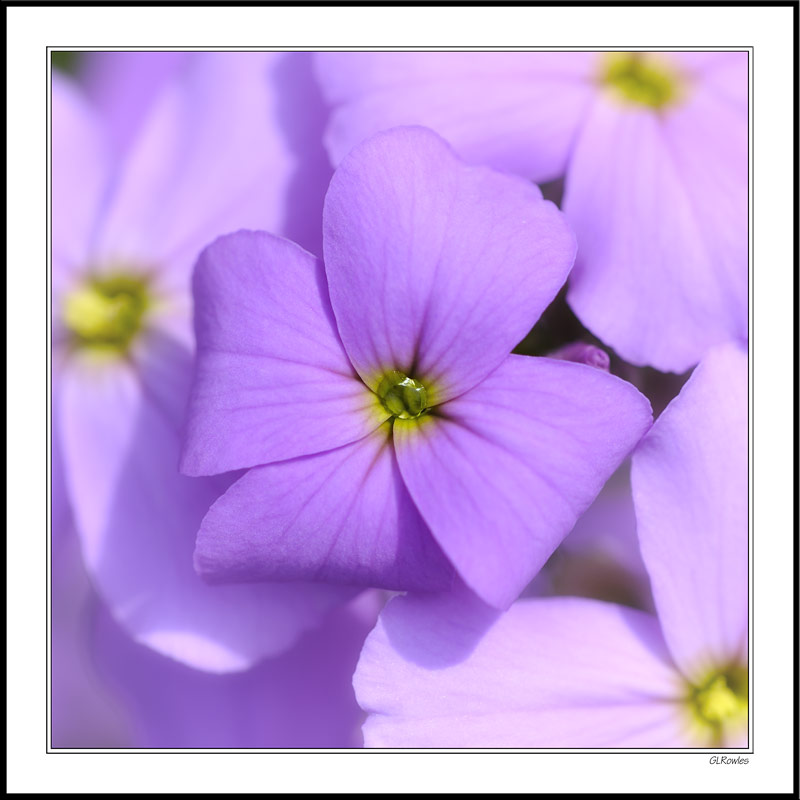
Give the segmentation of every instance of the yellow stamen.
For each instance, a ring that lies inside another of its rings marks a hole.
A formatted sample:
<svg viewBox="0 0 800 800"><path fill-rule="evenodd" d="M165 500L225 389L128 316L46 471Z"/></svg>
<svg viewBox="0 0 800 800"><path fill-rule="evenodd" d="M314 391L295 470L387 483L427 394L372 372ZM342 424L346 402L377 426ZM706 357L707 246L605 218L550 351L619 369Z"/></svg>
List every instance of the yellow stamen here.
<svg viewBox="0 0 800 800"><path fill-rule="evenodd" d="M63 322L70 332L77 347L108 350L120 353L125 353L142 328L146 313L152 302L147 279L136 275L118 273L89 279L68 294L65 299L63 309Z"/></svg>
<svg viewBox="0 0 800 800"><path fill-rule="evenodd" d="M686 80L668 60L655 54L639 52L617 52L604 54L601 65L600 82L607 86L618 99L626 103L658 109L673 105L682 99Z"/></svg>
<svg viewBox="0 0 800 800"><path fill-rule="evenodd" d="M730 734L746 728L748 715L748 669L740 665L734 665L723 669L711 671L703 680L690 687L687 701L691 718L691 726L696 739L712 746L720 746Z"/></svg>

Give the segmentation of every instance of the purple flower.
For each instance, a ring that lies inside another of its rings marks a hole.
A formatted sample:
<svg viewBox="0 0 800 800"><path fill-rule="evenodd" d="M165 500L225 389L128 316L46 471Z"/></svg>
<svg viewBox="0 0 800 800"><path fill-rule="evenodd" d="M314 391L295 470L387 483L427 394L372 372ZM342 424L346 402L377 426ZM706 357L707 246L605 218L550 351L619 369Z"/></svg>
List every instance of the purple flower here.
<svg viewBox="0 0 800 800"><path fill-rule="evenodd" d="M579 249L567 299L582 323L629 362L681 373L696 363L711 346L732 339L747 340L748 258L748 60L745 52L589 53L373 53L317 53L317 75L335 109L326 138L334 164L356 143L376 131L400 124L425 124L440 133L470 162L483 163L543 182L566 174L563 208L577 236Z"/></svg>
<svg viewBox="0 0 800 800"><path fill-rule="evenodd" d="M197 668L220 672L244 669L263 656L282 652L346 593L321 586L256 586L208 587L192 571L194 536L206 509L231 482L228 478L193 481L178 474L180 429L190 381L192 352L190 271L200 247L214 235L243 225L284 227L287 211L313 208L314 183L309 181L307 198L298 204L287 201L296 170L293 146L285 131L278 77L283 54L204 54L188 55L181 69L145 107L151 108L121 161L114 160L105 119L97 115L76 84L54 74L52 105L53 133L53 435L64 469L54 474L54 488L64 486L79 535L88 572L118 622L139 642Z"/></svg>
<svg viewBox="0 0 800 800"><path fill-rule="evenodd" d="M466 167L437 135L423 128L400 128L374 136L354 150L336 171L326 197L323 220L324 265L295 245L264 233L243 232L218 240L202 253L195 271L197 366L188 416L184 470L195 476L254 466L213 505L200 528L195 557L198 570L213 580L314 579L400 589L436 590L450 586L453 569L489 603L506 608L552 552L651 422L649 403L630 385L593 367L556 360L508 355L562 286L574 258L575 242L559 211L529 182L480 167Z"/></svg>
<svg viewBox="0 0 800 800"><path fill-rule="evenodd" d="M518 601L504 616L467 596L405 597L391 600L365 645L354 679L358 701L370 714L364 728L366 746L573 747L738 747L747 745L748 666L747 356L733 344L711 351L634 452L632 478L640 544L653 589L658 616L589 599L555 598Z"/></svg>

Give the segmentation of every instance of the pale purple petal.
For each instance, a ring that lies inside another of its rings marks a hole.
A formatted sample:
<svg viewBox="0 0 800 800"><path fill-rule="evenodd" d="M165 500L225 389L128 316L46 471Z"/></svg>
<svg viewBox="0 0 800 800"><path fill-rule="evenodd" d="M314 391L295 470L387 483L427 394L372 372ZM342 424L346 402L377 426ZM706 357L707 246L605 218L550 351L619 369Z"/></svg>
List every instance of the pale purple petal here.
<svg viewBox="0 0 800 800"><path fill-rule="evenodd" d="M670 54L670 58L676 60L691 76L694 83L702 83L704 89L708 89L740 108L746 115L748 106L748 53L744 51L687 51Z"/></svg>
<svg viewBox="0 0 800 800"><path fill-rule="evenodd" d="M58 297L75 270L85 265L108 184L111 167L108 144L101 121L73 81L53 71L52 77L52 229L53 293Z"/></svg>
<svg viewBox="0 0 800 800"><path fill-rule="evenodd" d="M610 476L648 428L652 417L648 401L631 385L596 368L550 359L511 356L475 389L441 406L440 415L409 421L394 420L394 439L401 471L412 496L435 537L466 583L484 600L498 607L508 607L572 528Z"/></svg>
<svg viewBox="0 0 800 800"><path fill-rule="evenodd" d="M113 202L94 256L98 262L136 262L159 267L182 292L199 251L211 236L241 228L278 229L284 216L286 190L294 171L294 157L274 117L276 100L269 74L283 54L263 53L196 53L162 91L124 163Z"/></svg>
<svg viewBox="0 0 800 800"><path fill-rule="evenodd" d="M596 601L573 598L523 600L495 620L486 608L459 595L428 599L409 596L392 600L383 611L376 628L367 639L354 678L357 699L369 716L363 729L366 747L673 747L688 746L679 698L685 688L669 658L656 619L646 613Z"/></svg>
<svg viewBox="0 0 800 800"><path fill-rule="evenodd" d="M582 115L595 90L590 79L595 57L590 53L507 53L493 52L447 53L332 52L315 54L318 80L335 107L325 139L333 162L337 165L352 147L376 132L399 125L425 125L447 139L465 160L521 175L540 182L559 177L565 170L568 154Z"/></svg>
<svg viewBox="0 0 800 800"><path fill-rule="evenodd" d="M186 51L91 51L81 54L80 77L88 97L101 113L110 137L119 153L124 152L135 140L144 119L164 86L192 56Z"/></svg>
<svg viewBox="0 0 800 800"><path fill-rule="evenodd" d="M348 748L361 746L360 722L363 716L354 698L352 676L365 635L374 624L377 608L364 615L359 608L373 596L366 592L353 603L335 612L316 630L308 632L290 651L261 663L246 672L229 675L211 675L180 665L132 642L106 615L101 615L93 627L93 653L99 675L130 717L130 746L148 748ZM94 742L94 746L108 746L114 742Z"/></svg>
<svg viewBox="0 0 800 800"><path fill-rule="evenodd" d="M102 681L91 656L91 621L102 605L92 589L83 564L75 531L71 527L62 531L51 561L50 648L51 681L50 724L50 746L54 748L123 747L130 745L130 718L120 698Z"/></svg>
<svg viewBox="0 0 800 800"><path fill-rule="evenodd" d="M375 389L383 372L395 369L425 382L430 402L439 403L471 388L495 368L527 332L553 298L569 273L575 251L574 239L554 204L542 201L540 191L527 181L479 167L466 167L443 140L425 128L408 127L380 133L356 148L342 163L333 178L326 200L323 223L325 261L332 302L343 343L353 364L367 384Z"/></svg>
<svg viewBox="0 0 800 800"><path fill-rule="evenodd" d="M72 515L64 468L61 440L57 432L57 420L59 416L58 397L57 392L53 390L51 396L52 400L51 415L51 484L50 507L51 539L54 553L72 526Z"/></svg>
<svg viewBox="0 0 800 800"><path fill-rule="evenodd" d="M313 54L309 52L284 52L270 70L270 78L275 90L275 102L274 107L275 123L281 130L292 155L293 167L289 181L285 188L280 229L272 229L269 223L265 223L266 227L282 234L315 255L322 256L322 214L324 199L333 171L322 141L328 118L328 109L313 73L312 62Z"/></svg>
<svg viewBox="0 0 800 800"><path fill-rule="evenodd" d="M187 440L182 469L192 475L219 473L319 452L354 441L374 430L389 416L356 375L341 344L331 310L322 263L292 242L263 233L242 231L218 240L202 253L194 275L195 323L198 350L195 376L187 418Z"/></svg>
<svg viewBox="0 0 800 800"><path fill-rule="evenodd" d="M237 581L278 580L313 580L396 589L440 589L449 587L453 574L410 498L398 471L388 424L357 442L328 452L255 468L234 484L210 509L198 534L195 561L198 572L211 580Z"/></svg>
<svg viewBox="0 0 800 800"><path fill-rule="evenodd" d="M711 346L733 338L747 338L747 115L698 83L686 104L659 115L646 110L625 108L609 99L598 100L587 117L571 160L563 206L581 244L575 266L570 276L569 303L583 324L632 364L653 366L663 371L681 372L694 365Z"/></svg>
<svg viewBox="0 0 800 800"><path fill-rule="evenodd" d="M746 353L733 345L712 350L696 369L676 399L666 408L633 456L632 482L642 554L650 576L656 605L668 645L676 662L690 678L703 679L708 669L728 663L732 659L746 659L748 612L748 380Z"/></svg>
<svg viewBox="0 0 800 800"><path fill-rule="evenodd" d="M262 657L284 651L332 605L342 601L343 591L325 586L253 586L209 587L194 573L192 562L195 534L208 507L227 485L216 480L194 480L178 475L179 440L174 418L177 402L165 405L156 380L166 369L153 370L144 363L139 374L125 363L101 364L76 359L62 372L59 428L69 489L87 568L112 613L137 641L194 667L215 672L243 670ZM187 351L163 347L159 357L170 360L169 372L188 374L190 363Z"/></svg>

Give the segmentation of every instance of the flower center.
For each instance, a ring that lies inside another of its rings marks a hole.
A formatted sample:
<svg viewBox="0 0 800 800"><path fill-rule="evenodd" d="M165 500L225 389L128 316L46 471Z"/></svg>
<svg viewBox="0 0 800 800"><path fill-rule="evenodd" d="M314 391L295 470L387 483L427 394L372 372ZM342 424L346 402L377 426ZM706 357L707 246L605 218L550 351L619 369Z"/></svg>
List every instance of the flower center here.
<svg viewBox="0 0 800 800"><path fill-rule="evenodd" d="M63 319L79 347L108 349L124 353L142 328L145 315L151 300L146 278L131 274L117 273L91 278L68 294L64 302Z"/></svg>
<svg viewBox="0 0 800 800"><path fill-rule="evenodd" d="M735 666L722 670L714 671L701 683L693 687L689 697L689 702L695 721L716 740L720 739L725 731L732 728L745 726L747 722L748 704L748 672L746 667Z"/></svg>
<svg viewBox="0 0 800 800"><path fill-rule="evenodd" d="M401 419L413 419L422 415L427 410L427 392L425 387L421 382L409 377L398 371L394 370L385 375L380 382L377 389L377 394L384 408L391 414Z"/></svg>
<svg viewBox="0 0 800 800"><path fill-rule="evenodd" d="M676 70L666 61L656 58L652 54L637 52L619 52L606 54L601 71L601 82L612 88L618 97L629 103L659 109L676 102L680 97L682 82Z"/></svg>

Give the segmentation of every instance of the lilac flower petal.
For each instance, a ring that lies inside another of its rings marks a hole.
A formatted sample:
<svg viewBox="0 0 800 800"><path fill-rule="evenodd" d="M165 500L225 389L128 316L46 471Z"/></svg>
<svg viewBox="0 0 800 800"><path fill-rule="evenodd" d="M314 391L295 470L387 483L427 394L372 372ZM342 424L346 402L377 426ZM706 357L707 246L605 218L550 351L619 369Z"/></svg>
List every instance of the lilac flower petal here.
<svg viewBox="0 0 800 800"><path fill-rule="evenodd" d="M630 363L651 365L663 371L681 372L694 365L711 346L733 338L747 338L747 118L740 110L698 83L686 105L662 116L645 111L627 109L610 102L596 102L577 140L566 185L563 207L580 241L580 251L570 278L568 301L582 323Z"/></svg>
<svg viewBox="0 0 800 800"><path fill-rule="evenodd" d="M139 131L139 127L164 86L169 80L192 56L186 51L89 51L81 55L80 77L89 98L100 111L118 152L123 152L131 145Z"/></svg>
<svg viewBox="0 0 800 800"><path fill-rule="evenodd" d="M209 675L174 662L132 642L105 614L94 625L92 647L100 675L131 720L131 747L156 748L263 748L358 747L361 743L360 725L362 714L354 698L352 676L363 641L377 615L374 611L369 619L351 604L333 613L318 629L308 632L292 649L245 672L228 675ZM370 592L354 600L360 605Z"/></svg>
<svg viewBox="0 0 800 800"><path fill-rule="evenodd" d="M688 677L703 678L705 670L735 658L746 659L748 611L748 438L747 354L732 344L710 351L634 453L632 483L642 554L651 579L655 602L667 642L675 660Z"/></svg>
<svg viewBox="0 0 800 800"><path fill-rule="evenodd" d="M234 484L210 509L198 534L195 564L200 574L214 581L295 580L314 580L397 589L440 589L449 587L453 573L410 498L398 471L387 425L357 442L328 452L255 468Z"/></svg>
<svg viewBox="0 0 800 800"><path fill-rule="evenodd" d="M748 102L749 71L748 56L747 52L725 53L726 58L716 59L703 73L703 79L705 86L730 102L736 104L747 114Z"/></svg>
<svg viewBox="0 0 800 800"><path fill-rule="evenodd" d="M58 404L58 396L54 390L52 396L51 425L52 430L51 441L51 486L50 505L51 541L54 554L72 526L72 515L69 494L67 486L60 438L57 434L57 420L59 415Z"/></svg>
<svg viewBox="0 0 800 800"><path fill-rule="evenodd" d="M704 89L709 89L728 101L739 106L746 115L748 104L748 53L744 51L686 51L671 53L670 58L680 64L681 68L690 74L694 85L701 83Z"/></svg>
<svg viewBox="0 0 800 800"><path fill-rule="evenodd" d="M528 182L479 167L466 167L439 136L426 129L410 127L383 132L358 146L342 163L333 177L326 199L323 221L324 250L331 300L344 346L361 377L374 389L382 373L395 369L425 381L431 402L438 403L470 389L494 369L527 332L564 282L575 253L575 241L554 204L542 201L540 191Z"/></svg>
<svg viewBox="0 0 800 800"><path fill-rule="evenodd" d="M340 588L321 586L249 586L209 587L193 572L192 561L195 534L206 510L226 486L218 480L194 480L178 475L179 443L173 408L164 408L155 377L167 372L188 374L190 357L184 349L162 348L160 357L170 359L170 367L154 370L142 363L139 374L126 364L73 363L62 375L59 425L68 484L87 568L114 616L137 641L190 666L218 673L245 669L263 656L274 655L290 647L302 632L315 624L326 610L346 596Z"/></svg>
<svg viewBox="0 0 800 800"><path fill-rule="evenodd" d="M52 72L52 187L53 293L58 297L76 268L84 267L110 175L109 148L100 120L72 80Z"/></svg>
<svg viewBox="0 0 800 800"><path fill-rule="evenodd" d="M182 469L191 475L212 474L319 452L357 440L377 428L389 415L355 374L341 344L330 307L322 264L295 244L264 233L242 231L218 240L201 253L194 276L195 322L198 349L195 378L187 418L187 439Z"/></svg>
<svg viewBox="0 0 800 800"><path fill-rule="evenodd" d="M487 627L486 609L476 602L446 595L434 598L406 597L393 599L383 611L376 628L367 639L354 678L357 699L369 716L364 727L365 747L686 747L684 721L677 700L682 691L680 676L670 662L656 619L645 613L597 601L574 598L522 600Z"/></svg>
<svg viewBox="0 0 800 800"><path fill-rule="evenodd" d="M242 228L278 228L284 215L286 190L294 170L294 158L280 128L274 123L275 97L269 74L281 53L207 53L196 53L162 91L122 167L114 200L103 228L94 259L106 263L134 261L159 268L159 276L168 288L184 291L195 258L211 236Z"/></svg>
<svg viewBox="0 0 800 800"><path fill-rule="evenodd" d="M51 566L51 668L50 745L55 748L121 747L130 746L130 722L124 705L99 676L91 652L90 622L101 610L102 604L93 591L82 561L75 529L68 528L61 532L58 550L54 550Z"/></svg>
<svg viewBox="0 0 800 800"><path fill-rule="evenodd" d="M324 200L333 171L322 140L328 117L328 109L313 73L312 60L314 55L309 52L285 52L270 68L270 77L275 89L274 115L276 124L282 132L292 154L293 168L284 194L280 229L272 228L267 221L263 226L297 243L316 256L322 257L322 215Z"/></svg>
<svg viewBox="0 0 800 800"><path fill-rule="evenodd" d="M441 416L418 421L394 420L394 441L402 474L410 493L436 539L470 588L490 604L503 608L510 605L567 534L651 423L650 403L631 385L593 367L548 359L511 356L474 390L442 406Z"/></svg>
<svg viewBox="0 0 800 800"><path fill-rule="evenodd" d="M186 51L165 51L118 50L88 52L83 54L80 67L80 76L88 97L100 111L118 153L124 153L136 139L140 127L164 87L193 56Z"/></svg>
<svg viewBox="0 0 800 800"><path fill-rule="evenodd" d="M400 125L425 125L447 139L464 159L540 181L550 180L563 174L572 140L595 87L589 80L596 56L591 53L407 53L329 52L315 54L318 78L331 101L338 105L329 124L326 141L333 162L338 164L351 148L377 131Z"/></svg>

